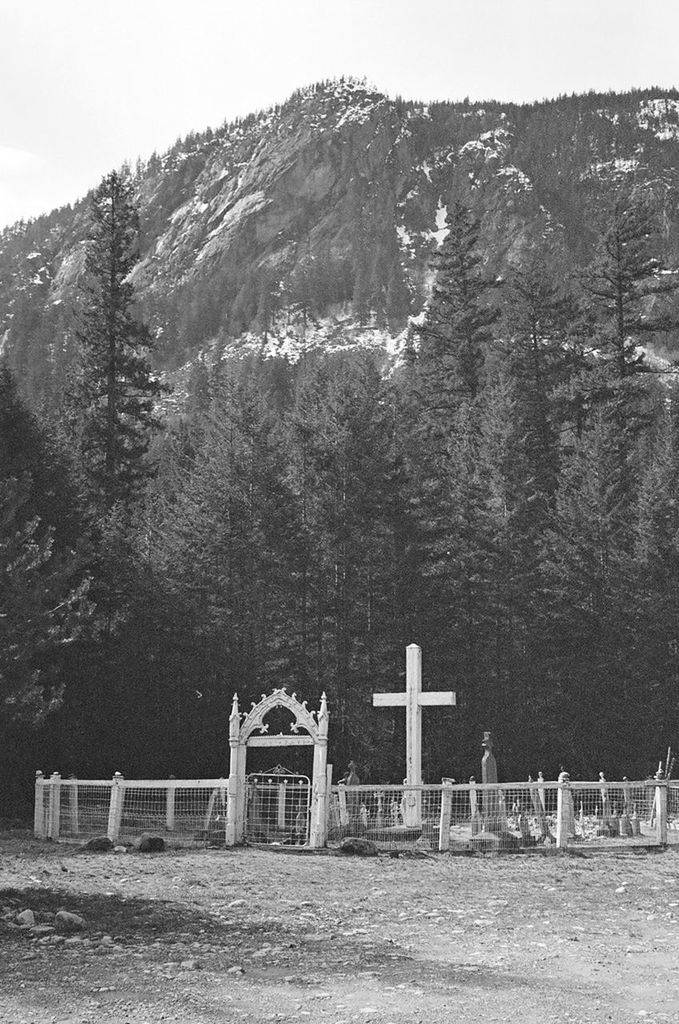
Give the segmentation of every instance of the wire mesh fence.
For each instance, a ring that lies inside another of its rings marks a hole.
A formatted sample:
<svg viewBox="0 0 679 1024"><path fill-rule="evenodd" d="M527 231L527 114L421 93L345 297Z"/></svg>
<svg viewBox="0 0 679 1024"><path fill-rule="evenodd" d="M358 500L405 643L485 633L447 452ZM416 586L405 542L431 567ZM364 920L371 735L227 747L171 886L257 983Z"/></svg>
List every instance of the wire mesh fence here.
<svg viewBox="0 0 679 1024"><path fill-rule="evenodd" d="M668 782L667 801L667 843L679 845L679 780Z"/></svg>
<svg viewBox="0 0 679 1024"><path fill-rule="evenodd" d="M328 830L328 841L330 845L337 844L344 838L350 836L366 838L376 843L379 847L393 849L406 848L419 841L433 844L440 817L442 786L408 786L386 785L375 787L367 785L349 786L332 786L329 803Z"/></svg>
<svg viewBox="0 0 679 1024"><path fill-rule="evenodd" d="M328 844L337 845L346 837L366 838L385 850L419 849L459 852L513 851L576 845L599 848L664 845L672 835L672 816L664 811L661 795L668 792L667 785L651 780L641 782L560 783L556 782L479 784L411 787L405 786L333 786L329 803ZM670 798L679 824L679 783Z"/></svg>
<svg viewBox="0 0 679 1024"><path fill-rule="evenodd" d="M557 782L477 784L332 786L327 801L327 845L336 847L347 837L364 837L384 851L426 850L443 852L502 851L578 846L589 849L618 849L679 844L679 782L656 780L609 782L602 779L597 782ZM146 831L162 836L169 847L225 843L228 780L125 780L119 774L108 780L63 779L56 773L47 779L39 773L36 781L34 831L37 837L81 841L103 834L118 843L129 843ZM311 789L308 777L272 772L248 776L245 797L245 842L303 846L308 845Z"/></svg>
<svg viewBox="0 0 679 1024"><path fill-rule="evenodd" d="M89 780L63 779L55 773L48 779L37 778L34 830L36 835L46 838L85 841L95 836L107 835L112 841L123 844L131 842L145 832L161 835L169 847L189 846L224 841L227 803L227 781L223 779L199 780L126 780L118 775L109 780Z"/></svg>

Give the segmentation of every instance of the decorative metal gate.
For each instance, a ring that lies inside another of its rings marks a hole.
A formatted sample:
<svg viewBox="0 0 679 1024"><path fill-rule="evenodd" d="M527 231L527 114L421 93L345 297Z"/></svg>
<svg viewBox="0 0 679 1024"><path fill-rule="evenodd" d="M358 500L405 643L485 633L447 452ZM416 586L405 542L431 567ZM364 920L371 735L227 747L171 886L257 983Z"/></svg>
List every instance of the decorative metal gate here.
<svg viewBox="0 0 679 1024"><path fill-rule="evenodd" d="M311 786L309 777L296 774L279 765L267 771L249 774L247 778L247 790L245 816L245 841L251 844L305 846L309 843L310 821Z"/></svg>

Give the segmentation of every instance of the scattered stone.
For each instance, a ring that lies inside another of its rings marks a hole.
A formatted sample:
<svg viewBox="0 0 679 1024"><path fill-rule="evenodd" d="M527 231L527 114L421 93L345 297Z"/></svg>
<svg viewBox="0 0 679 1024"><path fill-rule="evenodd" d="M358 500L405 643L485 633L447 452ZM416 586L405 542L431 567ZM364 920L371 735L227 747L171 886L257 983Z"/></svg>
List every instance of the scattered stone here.
<svg viewBox="0 0 679 1024"><path fill-rule="evenodd" d="M510 851L514 850L518 851L521 847L521 838L513 833L502 831L503 832L484 831L472 836L469 841L471 848L479 852Z"/></svg>
<svg viewBox="0 0 679 1024"><path fill-rule="evenodd" d="M56 930L54 926L46 924L39 924L30 929L30 934L37 938L53 935Z"/></svg>
<svg viewBox="0 0 679 1024"><path fill-rule="evenodd" d="M29 909L25 909L22 913L17 914L15 920L17 924L27 927L32 928L36 925L36 919L33 911Z"/></svg>
<svg viewBox="0 0 679 1024"><path fill-rule="evenodd" d="M378 856L378 850L377 846L374 842L359 837L348 837L342 840L340 847L340 852L346 854L361 856Z"/></svg>
<svg viewBox="0 0 679 1024"><path fill-rule="evenodd" d="M107 836L101 835L100 836L96 836L87 841L81 848L82 851L91 852L109 852L113 850L113 843Z"/></svg>
<svg viewBox="0 0 679 1024"><path fill-rule="evenodd" d="M137 850L144 853L151 852L163 852L165 849L165 840L160 836L154 835L150 833L143 833L140 837L136 845Z"/></svg>
<svg viewBox="0 0 679 1024"><path fill-rule="evenodd" d="M81 916L64 910L59 910L55 916L55 923L56 927L59 932L67 933L81 931L86 927L86 922Z"/></svg>

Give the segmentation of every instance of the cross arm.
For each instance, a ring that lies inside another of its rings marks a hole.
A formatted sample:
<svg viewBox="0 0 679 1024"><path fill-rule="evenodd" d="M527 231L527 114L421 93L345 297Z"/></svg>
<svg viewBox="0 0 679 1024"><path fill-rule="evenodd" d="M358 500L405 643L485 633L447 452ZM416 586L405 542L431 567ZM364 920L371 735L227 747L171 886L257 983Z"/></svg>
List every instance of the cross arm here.
<svg viewBox="0 0 679 1024"><path fill-rule="evenodd" d="M404 692L402 693L373 693L373 707L398 706L406 706L407 702L408 694Z"/></svg>
<svg viewBox="0 0 679 1024"><path fill-rule="evenodd" d="M456 693L451 691L447 692L423 692L418 695L418 703L422 706L456 706Z"/></svg>

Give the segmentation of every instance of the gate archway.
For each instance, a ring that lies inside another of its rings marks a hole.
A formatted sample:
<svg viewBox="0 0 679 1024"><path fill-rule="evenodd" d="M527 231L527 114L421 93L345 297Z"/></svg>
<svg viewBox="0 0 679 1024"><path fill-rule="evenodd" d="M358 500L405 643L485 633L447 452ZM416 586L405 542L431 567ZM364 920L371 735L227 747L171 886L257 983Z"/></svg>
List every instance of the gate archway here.
<svg viewBox="0 0 679 1024"><path fill-rule="evenodd" d="M314 747L310 816L309 847L316 848L325 846L327 835L327 756L328 714L326 694L322 695L318 712L308 711L305 701L298 701L295 693L289 695L284 687L266 695L245 714L240 713L237 695L234 695L229 724L230 766L226 834L226 846L232 846L244 842L246 800L247 796L246 767L248 747L276 747L310 745ZM269 735L265 718L274 708L288 709L293 717L288 734Z"/></svg>

